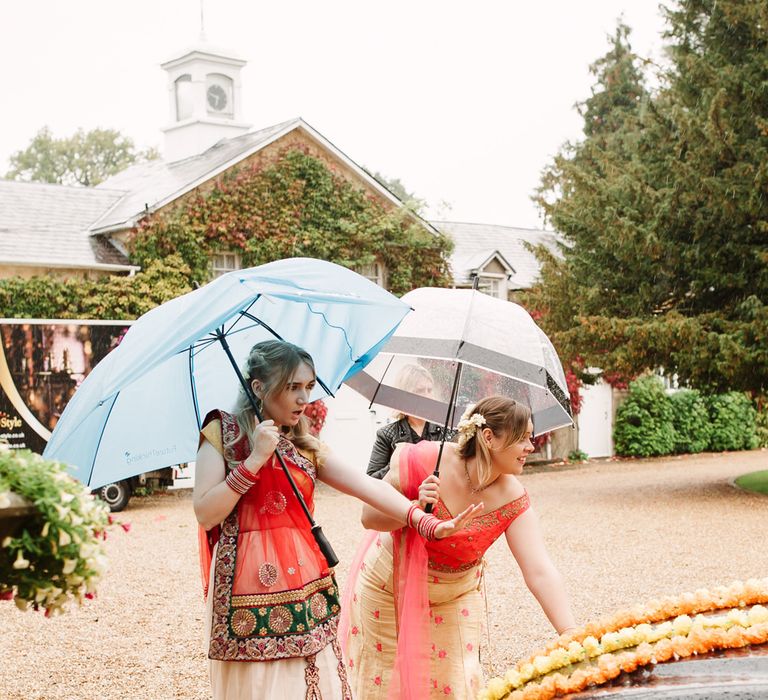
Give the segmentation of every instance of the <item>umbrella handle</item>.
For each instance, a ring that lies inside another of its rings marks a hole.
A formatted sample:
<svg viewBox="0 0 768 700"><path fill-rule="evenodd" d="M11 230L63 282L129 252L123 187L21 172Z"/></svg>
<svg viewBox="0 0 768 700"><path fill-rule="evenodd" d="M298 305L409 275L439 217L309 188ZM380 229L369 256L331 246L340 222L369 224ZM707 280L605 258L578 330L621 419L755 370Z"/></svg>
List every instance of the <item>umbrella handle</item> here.
<svg viewBox="0 0 768 700"><path fill-rule="evenodd" d="M325 536L319 524L314 524L311 529L311 531L320 550L327 562L329 567L334 568L339 562L339 560L332 547L332 546Z"/></svg>
<svg viewBox="0 0 768 700"><path fill-rule="evenodd" d="M433 504L428 502L425 506L424 510L426 514L431 514L433 510ZM439 462L438 460L438 464L433 472L434 477L435 476L439 476ZM442 449L442 443L441 445L441 451Z"/></svg>

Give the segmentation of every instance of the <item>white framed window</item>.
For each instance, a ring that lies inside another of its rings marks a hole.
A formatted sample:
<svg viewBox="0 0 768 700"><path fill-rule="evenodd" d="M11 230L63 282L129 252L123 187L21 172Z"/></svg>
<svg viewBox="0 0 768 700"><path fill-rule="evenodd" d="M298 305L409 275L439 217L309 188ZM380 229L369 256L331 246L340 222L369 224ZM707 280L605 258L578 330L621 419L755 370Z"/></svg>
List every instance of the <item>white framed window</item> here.
<svg viewBox="0 0 768 700"><path fill-rule="evenodd" d="M385 281L385 270L383 264L377 261L372 264L361 266L355 270L359 274L382 287L384 287Z"/></svg>
<svg viewBox="0 0 768 700"><path fill-rule="evenodd" d="M224 251L215 253L211 256L210 265L210 269L212 278L216 278L222 275L232 271L241 269L241 260L239 253Z"/></svg>
<svg viewBox="0 0 768 700"><path fill-rule="evenodd" d="M478 290L490 296L506 300L508 295L508 288L506 275L496 274L480 274L478 282Z"/></svg>
<svg viewBox="0 0 768 700"><path fill-rule="evenodd" d="M175 84L176 120L181 121L192 117L193 113L193 97L193 88L190 74L184 74L176 79Z"/></svg>

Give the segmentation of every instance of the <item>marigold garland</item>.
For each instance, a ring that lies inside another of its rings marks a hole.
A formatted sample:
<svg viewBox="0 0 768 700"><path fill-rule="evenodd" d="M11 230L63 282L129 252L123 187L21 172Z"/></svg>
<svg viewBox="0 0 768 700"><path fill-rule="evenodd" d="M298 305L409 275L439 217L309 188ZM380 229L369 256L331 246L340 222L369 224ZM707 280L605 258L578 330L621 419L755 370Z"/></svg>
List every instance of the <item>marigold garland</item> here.
<svg viewBox="0 0 768 700"><path fill-rule="evenodd" d="M669 597L624 611L572 631L547 645L543 650L520 662L502 677L493 678L480 694L480 700L543 700L581 691L589 686L603 684L624 672L631 672L643 666L721 649L730 649L768 642L768 609L762 605L768 602L768 578L734 583L727 587L721 586L709 591L702 589L676 597Z"/></svg>

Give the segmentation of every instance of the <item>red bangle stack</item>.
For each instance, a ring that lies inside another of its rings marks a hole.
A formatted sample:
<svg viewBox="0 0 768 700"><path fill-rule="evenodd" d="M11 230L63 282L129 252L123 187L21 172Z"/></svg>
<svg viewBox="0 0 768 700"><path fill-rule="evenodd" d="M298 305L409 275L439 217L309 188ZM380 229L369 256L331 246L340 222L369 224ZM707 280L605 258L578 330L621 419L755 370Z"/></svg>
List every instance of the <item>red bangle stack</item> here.
<svg viewBox="0 0 768 700"><path fill-rule="evenodd" d="M418 503L413 503L407 512L406 521L406 526L413 528L414 526L413 519L413 515L420 507Z"/></svg>
<svg viewBox="0 0 768 700"><path fill-rule="evenodd" d="M417 524L417 531L426 540L431 541L435 539L435 534L437 527L442 521L438 518L430 514L424 514Z"/></svg>
<svg viewBox="0 0 768 700"><path fill-rule="evenodd" d="M229 488L241 495L245 494L254 484L257 480L258 474L252 472L245 467L242 461L226 476L225 481Z"/></svg>

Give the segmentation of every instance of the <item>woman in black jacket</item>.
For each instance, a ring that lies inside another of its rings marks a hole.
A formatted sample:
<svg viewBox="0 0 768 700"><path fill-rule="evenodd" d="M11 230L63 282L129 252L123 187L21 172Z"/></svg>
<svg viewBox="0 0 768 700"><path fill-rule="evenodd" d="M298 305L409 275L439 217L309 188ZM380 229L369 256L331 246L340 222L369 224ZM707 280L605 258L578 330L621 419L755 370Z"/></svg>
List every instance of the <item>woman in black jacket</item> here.
<svg viewBox="0 0 768 700"><path fill-rule="evenodd" d="M416 443L424 440L437 441L441 440L442 428L417 417L396 413L394 421L384 426L377 431L366 474L380 479L384 477L389 469L389 462L396 445L400 443ZM408 364L402 368L395 383L398 388L423 396L431 396L434 383L432 376L424 367L416 364Z"/></svg>

